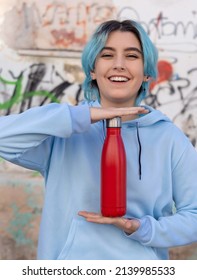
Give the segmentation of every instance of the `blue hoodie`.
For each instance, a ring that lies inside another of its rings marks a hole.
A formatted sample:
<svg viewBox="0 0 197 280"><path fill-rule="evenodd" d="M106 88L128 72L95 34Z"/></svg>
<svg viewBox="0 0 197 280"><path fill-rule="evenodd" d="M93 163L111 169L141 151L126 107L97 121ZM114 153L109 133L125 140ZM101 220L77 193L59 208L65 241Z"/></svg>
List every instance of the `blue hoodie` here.
<svg viewBox="0 0 197 280"><path fill-rule="evenodd" d="M147 106L151 112L137 119L123 123L122 134L127 156L127 218L137 218L140 222L140 227L135 233L128 235L121 230L112 225L91 224L78 215L78 211L83 210L100 212L100 167L101 153L105 135L105 127L101 121L91 125L89 106L99 106L98 101L91 104L86 103L76 106L71 106L67 104L51 104L30 109L23 113L0 117L0 156L13 163L27 168L39 171L44 177L46 188L39 236L38 251L38 259L65 259L69 260L120 259L148 260L155 259L168 259L168 248L188 244L197 241L197 153L186 136L164 115L159 111ZM177 212L173 211L175 202Z"/></svg>

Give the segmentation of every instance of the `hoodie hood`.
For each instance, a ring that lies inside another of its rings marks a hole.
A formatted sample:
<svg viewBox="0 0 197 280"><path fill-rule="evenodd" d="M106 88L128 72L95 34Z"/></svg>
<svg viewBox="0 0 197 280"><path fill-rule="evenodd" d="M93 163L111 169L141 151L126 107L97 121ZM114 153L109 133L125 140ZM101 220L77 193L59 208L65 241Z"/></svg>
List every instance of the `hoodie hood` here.
<svg viewBox="0 0 197 280"><path fill-rule="evenodd" d="M137 126L140 127L144 127L149 126L161 121L171 122L171 120L165 115L161 112L147 105L143 105L141 106L149 110L149 113L141 115L139 115L139 118L126 122L123 123L123 127L125 125L129 127L133 127Z"/></svg>

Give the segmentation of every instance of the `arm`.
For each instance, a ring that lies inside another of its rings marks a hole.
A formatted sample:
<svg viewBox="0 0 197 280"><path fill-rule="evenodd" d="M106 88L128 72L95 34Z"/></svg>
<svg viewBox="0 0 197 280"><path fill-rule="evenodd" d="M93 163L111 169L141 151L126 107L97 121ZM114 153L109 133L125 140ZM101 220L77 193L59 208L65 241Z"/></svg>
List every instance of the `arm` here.
<svg viewBox="0 0 197 280"><path fill-rule="evenodd" d="M70 106L66 104L51 104L39 107L35 107L20 114L15 114L3 117L0 117L0 155L1 157L14 163L28 168L37 170L43 173L46 167L50 155L54 137L70 137L71 134L77 132L74 130L80 128L80 132L87 130L90 125L90 115L88 105L78 106L74 110L74 106ZM72 115L77 115L81 116L75 123L72 119ZM41 152L44 153L44 157L41 157Z"/></svg>
<svg viewBox="0 0 197 280"><path fill-rule="evenodd" d="M82 133L88 130L91 124L102 119L113 117L115 116L130 115L148 111L142 108L115 108L107 109L90 107L86 104L77 106L70 106L67 104L59 104L53 103L51 104L30 109L20 114L16 114L0 117L0 155L1 157L14 163L28 168L37 170L43 173L46 167L50 155L54 137L58 137L65 138L70 137L74 133ZM43 150L45 156L41 157L40 155Z"/></svg>
<svg viewBox="0 0 197 280"><path fill-rule="evenodd" d="M137 232L130 236L130 238L137 240L144 244L144 245L156 247L170 247L186 245L197 241L197 155L196 151L192 145L189 142L184 152L180 156L179 160L175 166L172 172L173 198L175 202L176 210L175 214L170 216L165 216L161 217L157 220L150 216L145 216L140 220L141 226Z"/></svg>
<svg viewBox="0 0 197 280"><path fill-rule="evenodd" d="M0 156L2 156L6 153L18 153L35 146L50 136L65 137L63 138L70 137L72 133L81 133L89 129L90 124L107 118L112 118L116 116L125 116L146 112L148 111L141 107L125 108L113 108L107 109L101 108L88 107L88 105L70 106L66 104L57 104L53 103L48 105L33 108L26 111L24 113L0 117Z"/></svg>

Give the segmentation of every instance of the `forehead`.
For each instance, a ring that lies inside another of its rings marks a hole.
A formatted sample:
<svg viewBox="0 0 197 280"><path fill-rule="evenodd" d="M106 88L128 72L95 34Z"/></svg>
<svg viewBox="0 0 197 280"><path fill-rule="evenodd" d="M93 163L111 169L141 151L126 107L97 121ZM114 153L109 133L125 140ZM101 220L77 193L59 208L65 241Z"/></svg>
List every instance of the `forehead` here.
<svg viewBox="0 0 197 280"><path fill-rule="evenodd" d="M136 35L132 32L126 31L114 31L110 33L106 42L105 46L110 47L117 48L121 48L123 49L131 47L135 47L141 50L141 45L139 40Z"/></svg>

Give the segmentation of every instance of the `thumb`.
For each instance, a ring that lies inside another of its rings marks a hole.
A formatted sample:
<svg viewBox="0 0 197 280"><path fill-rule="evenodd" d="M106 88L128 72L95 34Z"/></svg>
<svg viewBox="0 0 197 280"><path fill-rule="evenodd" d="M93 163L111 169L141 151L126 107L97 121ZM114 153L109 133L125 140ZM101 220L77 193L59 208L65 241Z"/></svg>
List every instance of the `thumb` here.
<svg viewBox="0 0 197 280"><path fill-rule="evenodd" d="M140 221L134 219L130 220L128 218L125 222L125 230L124 230L127 234L131 234L135 232L140 226Z"/></svg>

